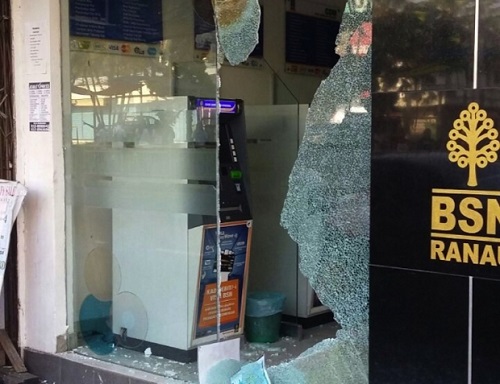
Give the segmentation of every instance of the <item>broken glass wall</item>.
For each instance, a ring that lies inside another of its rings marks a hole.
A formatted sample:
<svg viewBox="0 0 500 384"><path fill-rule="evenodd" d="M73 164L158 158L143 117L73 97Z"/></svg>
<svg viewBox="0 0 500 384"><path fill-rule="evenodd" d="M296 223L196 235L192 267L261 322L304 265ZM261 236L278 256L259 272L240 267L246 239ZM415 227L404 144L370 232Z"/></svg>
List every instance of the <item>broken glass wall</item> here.
<svg viewBox="0 0 500 384"><path fill-rule="evenodd" d="M300 269L309 280L322 302L334 311L335 318L343 328L338 334L336 339L325 340L292 362L268 369L273 383L304 383L319 382L358 383L367 382L368 364L368 293L370 156L371 100L371 5L369 1L348 1L337 41L336 53L341 57L329 76L319 87L312 104L306 122L306 130L296 163L290 176L290 185L282 215L282 224L300 247ZM240 17L239 25L252 25L255 21L250 18ZM316 369L319 361L325 361L321 370ZM225 27L219 17L221 31ZM238 39L235 44L231 48L238 47Z"/></svg>
<svg viewBox="0 0 500 384"><path fill-rule="evenodd" d="M336 51L341 57L329 76L320 86L311 105L306 124L306 130L296 163L290 176L290 185L282 215L282 224L300 247L300 269L309 280L322 302L334 311L335 318L343 328L334 339L325 340L289 363L269 368L269 373L273 383L362 383L368 381L368 287L370 155L371 101L371 5L369 1L348 1L337 41ZM251 25L256 21L242 17L239 23ZM231 48L238 47L237 41ZM219 42L224 48L224 40Z"/></svg>
<svg viewBox="0 0 500 384"><path fill-rule="evenodd" d="M348 1L337 41L336 51L341 57L329 76L318 89L310 109L306 123L306 132L290 180L289 190L282 216L282 223L300 247L300 267L323 303L333 310L335 318L343 328L337 335L337 340L326 342L285 367L270 368L270 373L276 382L281 382L279 376L290 374L291 367L301 372L302 383L317 382L321 376L328 382L353 382L348 380L353 370L364 373L363 380L354 382L367 382L368 362L368 271L369 249L369 219L371 96L371 5L365 1ZM309 365L303 361L319 351L333 354L331 362L338 361L338 371L330 376L313 368L317 363Z"/></svg>

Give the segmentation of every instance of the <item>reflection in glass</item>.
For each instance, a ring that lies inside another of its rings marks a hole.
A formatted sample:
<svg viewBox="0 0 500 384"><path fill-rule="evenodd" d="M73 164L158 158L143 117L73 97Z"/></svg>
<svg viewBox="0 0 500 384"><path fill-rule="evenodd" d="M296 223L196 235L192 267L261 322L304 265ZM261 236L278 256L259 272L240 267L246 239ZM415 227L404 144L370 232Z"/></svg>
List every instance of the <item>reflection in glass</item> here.
<svg viewBox="0 0 500 384"><path fill-rule="evenodd" d="M68 286L70 330L72 345L80 353L112 359L120 354L117 348L125 347L143 352L150 347L154 354L186 361L192 358L196 349L193 332L194 311L199 273L201 243L196 229L203 225L216 223L217 200L216 189L216 108L203 109L196 105L195 97L216 98L216 68L214 46L209 46L204 57L195 59L193 39L194 11L192 3L169 0L127 1L111 3L109 12L97 2L75 0L69 3L69 61L65 140L66 144Z"/></svg>
<svg viewBox="0 0 500 384"><path fill-rule="evenodd" d="M419 1L405 0L401 1L381 0L374 3L375 40L380 41L380 48L373 57L374 91L411 91L435 89L454 89L472 87L473 76L475 0L466 0L455 2L428 0ZM395 38L385 38L391 35Z"/></svg>

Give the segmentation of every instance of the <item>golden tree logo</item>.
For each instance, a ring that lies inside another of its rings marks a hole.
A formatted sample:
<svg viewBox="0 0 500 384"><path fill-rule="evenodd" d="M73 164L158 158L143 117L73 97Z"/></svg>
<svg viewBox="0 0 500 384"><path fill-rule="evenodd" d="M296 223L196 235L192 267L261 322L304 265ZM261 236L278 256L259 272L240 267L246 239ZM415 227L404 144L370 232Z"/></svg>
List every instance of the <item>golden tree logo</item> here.
<svg viewBox="0 0 500 384"><path fill-rule="evenodd" d="M449 133L449 140L447 144L447 148L450 152L449 157L450 161L456 163L461 168L469 167L469 176L467 185L471 187L477 186L477 178L476 171L477 167L483 169L490 163L495 162L498 158L497 152L500 148L500 143L497 139L499 135L497 130L494 126L494 121L490 118L488 118L485 110L479 108L479 104L475 102L471 102L466 110L463 110L460 114L460 118L455 120L453 124L453 128Z"/></svg>

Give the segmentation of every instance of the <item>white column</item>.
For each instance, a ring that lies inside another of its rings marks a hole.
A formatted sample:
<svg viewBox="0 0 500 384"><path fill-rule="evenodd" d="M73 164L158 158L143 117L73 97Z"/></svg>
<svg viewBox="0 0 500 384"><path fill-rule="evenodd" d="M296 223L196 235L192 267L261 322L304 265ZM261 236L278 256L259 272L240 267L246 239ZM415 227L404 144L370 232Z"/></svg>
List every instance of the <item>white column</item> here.
<svg viewBox="0 0 500 384"><path fill-rule="evenodd" d="M17 146L16 151L17 179L28 187L28 194L18 220L19 240L19 289L20 311L20 346L51 353L61 349L66 331L66 297L64 199L64 164L62 132L61 81L61 27L60 0L11 0L13 16L13 34L15 82L15 107ZM29 94L29 86L36 83L50 84L50 95L46 100L51 118L44 118L38 110L29 112L35 98ZM29 123L39 119L49 121L48 131L32 131Z"/></svg>

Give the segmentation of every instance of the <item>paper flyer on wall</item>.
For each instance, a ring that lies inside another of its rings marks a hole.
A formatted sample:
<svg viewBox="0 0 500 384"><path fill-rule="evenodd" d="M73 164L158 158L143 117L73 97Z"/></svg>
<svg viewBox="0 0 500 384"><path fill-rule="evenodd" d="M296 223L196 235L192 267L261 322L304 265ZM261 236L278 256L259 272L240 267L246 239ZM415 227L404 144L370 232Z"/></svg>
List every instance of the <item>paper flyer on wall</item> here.
<svg viewBox="0 0 500 384"><path fill-rule="evenodd" d="M17 181L0 180L0 288L3 287L4 275L6 266L11 232L13 224L20 210L23 200L27 193L27 189Z"/></svg>

